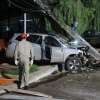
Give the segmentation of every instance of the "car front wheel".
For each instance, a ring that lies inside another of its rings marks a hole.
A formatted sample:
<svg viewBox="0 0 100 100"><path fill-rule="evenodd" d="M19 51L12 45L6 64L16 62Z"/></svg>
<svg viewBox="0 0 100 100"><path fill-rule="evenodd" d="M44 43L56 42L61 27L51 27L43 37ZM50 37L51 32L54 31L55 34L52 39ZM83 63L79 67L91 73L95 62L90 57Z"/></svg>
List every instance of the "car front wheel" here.
<svg viewBox="0 0 100 100"><path fill-rule="evenodd" d="M82 66L81 60L79 58L75 57L70 57L66 60L65 65L65 70L67 70L71 72L76 72L80 71L80 70Z"/></svg>

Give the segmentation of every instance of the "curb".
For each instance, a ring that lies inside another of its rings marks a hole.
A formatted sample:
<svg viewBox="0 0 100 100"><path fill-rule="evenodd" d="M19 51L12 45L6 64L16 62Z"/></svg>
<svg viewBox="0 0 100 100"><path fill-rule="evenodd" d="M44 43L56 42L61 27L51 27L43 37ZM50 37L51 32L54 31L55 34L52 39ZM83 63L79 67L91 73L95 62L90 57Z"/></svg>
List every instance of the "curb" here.
<svg viewBox="0 0 100 100"><path fill-rule="evenodd" d="M36 82L38 82L42 79L50 75L55 71L57 71L57 65L52 65L54 66L47 66L41 67L41 69L40 70L35 72L30 75L30 79L29 84ZM28 93L30 95L41 97L49 98L46 100L60 100L58 99L54 99L52 96L37 92L34 91L34 92L29 91L20 89L16 89L17 85L15 86L11 86L14 84L10 85L12 84L8 85L8 87L5 87L5 86L1 88L0 93L0 94L4 94L8 92L11 93L9 92L16 93L20 93L24 94ZM22 88L24 85L25 84L22 84Z"/></svg>
<svg viewBox="0 0 100 100"><path fill-rule="evenodd" d="M42 66L40 70L35 72L30 75L30 79L29 84L31 84L35 82L38 82L42 79L52 74L53 72L58 70L57 67L57 65L52 65L54 66L43 66L47 69L44 70L44 67L42 70ZM22 87L23 89L24 85L23 83L21 87Z"/></svg>
<svg viewBox="0 0 100 100"><path fill-rule="evenodd" d="M57 65L51 65L53 66L48 65L46 66L42 66L44 67L40 66L40 69L37 71L31 74L30 75L30 79L29 84L31 84L35 82L38 82L42 79L50 75L55 71L57 71ZM12 84L5 85L0 87L0 89L2 89L6 87L8 88L8 87L17 89L17 85L12 83ZM21 88L25 87L24 86L24 83L23 82Z"/></svg>

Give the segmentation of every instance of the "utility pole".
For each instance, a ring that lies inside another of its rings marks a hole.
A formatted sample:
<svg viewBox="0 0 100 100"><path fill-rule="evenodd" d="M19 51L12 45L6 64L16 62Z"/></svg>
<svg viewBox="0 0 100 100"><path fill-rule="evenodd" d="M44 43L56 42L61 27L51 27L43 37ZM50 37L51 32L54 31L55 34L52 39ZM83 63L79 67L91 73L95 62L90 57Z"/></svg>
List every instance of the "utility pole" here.
<svg viewBox="0 0 100 100"><path fill-rule="evenodd" d="M26 13L24 13L24 33L26 33L26 21L27 21L26 17Z"/></svg>
<svg viewBox="0 0 100 100"><path fill-rule="evenodd" d="M24 20L20 20L20 21L24 21L24 33L28 33L27 32L26 28L27 30L27 22L31 21L33 20L27 20L27 15L28 14L24 13Z"/></svg>

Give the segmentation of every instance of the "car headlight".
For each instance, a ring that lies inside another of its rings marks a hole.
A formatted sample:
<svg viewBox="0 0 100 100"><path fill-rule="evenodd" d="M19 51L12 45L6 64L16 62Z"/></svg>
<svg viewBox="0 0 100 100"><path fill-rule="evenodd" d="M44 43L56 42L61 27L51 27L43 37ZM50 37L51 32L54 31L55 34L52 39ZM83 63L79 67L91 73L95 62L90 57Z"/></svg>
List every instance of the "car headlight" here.
<svg viewBox="0 0 100 100"><path fill-rule="evenodd" d="M83 55L83 51L79 50L78 51L79 55L82 56Z"/></svg>

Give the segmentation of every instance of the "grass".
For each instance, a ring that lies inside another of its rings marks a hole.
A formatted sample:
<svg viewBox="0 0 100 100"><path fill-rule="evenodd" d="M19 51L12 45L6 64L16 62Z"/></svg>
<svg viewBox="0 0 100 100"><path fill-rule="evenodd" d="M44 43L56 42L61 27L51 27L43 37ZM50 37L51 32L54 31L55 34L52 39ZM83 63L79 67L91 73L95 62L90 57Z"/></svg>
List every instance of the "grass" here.
<svg viewBox="0 0 100 100"><path fill-rule="evenodd" d="M35 64L34 63L31 67L30 65L30 73L32 73L36 71L37 71L39 66Z"/></svg>
<svg viewBox="0 0 100 100"><path fill-rule="evenodd" d="M12 70L4 71L3 74L10 75L18 75L18 67L16 70ZM34 73L33 72L37 71L39 66L35 64L34 63L31 67L30 65L30 73Z"/></svg>

